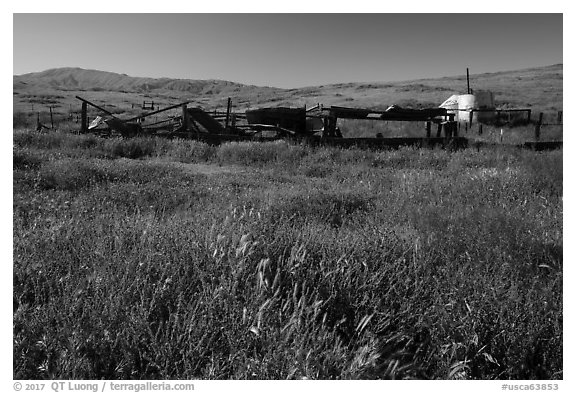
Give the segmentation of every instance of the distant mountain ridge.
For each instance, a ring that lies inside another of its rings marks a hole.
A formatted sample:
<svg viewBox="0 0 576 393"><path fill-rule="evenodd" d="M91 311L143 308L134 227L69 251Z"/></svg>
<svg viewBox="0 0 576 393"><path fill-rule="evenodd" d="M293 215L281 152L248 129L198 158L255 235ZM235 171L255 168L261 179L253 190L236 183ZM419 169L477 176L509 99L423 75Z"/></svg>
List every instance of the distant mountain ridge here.
<svg viewBox="0 0 576 393"><path fill-rule="evenodd" d="M47 87L59 90L82 90L105 91L134 92L170 91L185 92L193 94L217 94L238 91L247 87L256 87L233 82L220 80L199 80L164 78L135 77L112 72L66 67L37 72L13 76L13 82L15 88L24 84L33 84L39 87Z"/></svg>
<svg viewBox="0 0 576 393"><path fill-rule="evenodd" d="M13 76L14 87L24 84L33 84L40 87L48 87L60 90L97 90L135 92L147 92L156 90L186 92L194 94L214 94L238 91L245 88L258 89L267 89L279 91L289 91L304 90L313 88L344 87L368 87L372 88L385 87L392 85L402 85L407 83L461 79L464 76L448 76L436 78L424 78L407 81L383 82L375 82L367 84L366 82L348 82L288 89L265 86L248 85L231 81L211 79L204 80L169 78L134 77L129 75L106 71L87 69L76 67L63 67L36 72ZM473 78L485 78L503 76L512 76L535 72L551 72L556 71L562 73L563 63L548 66L506 71L502 71L472 75Z"/></svg>

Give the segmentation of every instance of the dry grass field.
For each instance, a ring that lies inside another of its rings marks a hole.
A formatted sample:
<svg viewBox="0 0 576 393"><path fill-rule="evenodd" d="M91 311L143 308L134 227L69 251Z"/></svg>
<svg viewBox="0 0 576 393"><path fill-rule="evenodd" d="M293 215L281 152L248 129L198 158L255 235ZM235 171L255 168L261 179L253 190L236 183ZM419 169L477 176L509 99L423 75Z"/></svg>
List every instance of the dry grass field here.
<svg viewBox="0 0 576 393"><path fill-rule="evenodd" d="M67 132L74 124L41 134L26 126L28 105L52 105L65 116L75 94L113 105L126 116L147 95L167 104L189 96L187 92L128 92L90 90L82 79L69 80L70 90L14 77L14 108L22 117L13 134L13 379L563 379L563 182L562 149L543 153L501 146L457 151L407 148L387 151L329 148L287 143L227 143L216 147L190 140L100 138ZM518 96L507 86L538 85L538 75L547 75L552 90L561 92L561 66L515 73L516 82L496 73L476 78L477 84L492 81L511 105L541 105L543 110L561 110L561 102L543 88ZM310 94L310 104L352 97L358 106L387 104L404 85L379 86L323 86L322 96ZM290 101L305 91L258 88L222 83L203 87L221 89L217 94L200 93L199 103L219 104L236 88L254 103ZM406 98L440 103L462 80L452 79L406 83ZM409 91L422 83L422 96ZM550 76L560 72L560 85Z"/></svg>
<svg viewBox="0 0 576 393"><path fill-rule="evenodd" d="M562 376L562 151L542 153L506 149L449 151L408 149L380 152L309 147L284 143L235 143L214 147L193 141L141 139L123 140L17 130L14 135L14 379L98 378L237 378L241 379L330 378L548 379Z"/></svg>

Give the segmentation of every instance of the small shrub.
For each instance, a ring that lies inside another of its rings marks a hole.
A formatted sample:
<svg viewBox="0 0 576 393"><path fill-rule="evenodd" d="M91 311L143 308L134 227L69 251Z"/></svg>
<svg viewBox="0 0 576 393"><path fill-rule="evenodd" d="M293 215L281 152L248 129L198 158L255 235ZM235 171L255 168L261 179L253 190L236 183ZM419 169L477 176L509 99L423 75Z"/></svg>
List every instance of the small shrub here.
<svg viewBox="0 0 576 393"><path fill-rule="evenodd" d="M69 148L91 149L95 149L101 147L103 143L103 140L92 134L85 135L72 135L67 139L65 141L65 146Z"/></svg>
<svg viewBox="0 0 576 393"><path fill-rule="evenodd" d="M34 121L32 116L29 114L22 112L15 112L13 115L13 129L20 129L30 127L34 125Z"/></svg>
<svg viewBox="0 0 576 393"><path fill-rule="evenodd" d="M67 139L73 136L72 135L53 131L45 133L41 133L29 130L15 130L13 137L14 144L19 147L28 147L42 149L56 149L62 147Z"/></svg>
<svg viewBox="0 0 576 393"><path fill-rule="evenodd" d="M106 141L104 145L105 150L113 157L122 157L134 159L153 155L156 151L156 144L153 138L117 138Z"/></svg>
<svg viewBox="0 0 576 393"><path fill-rule="evenodd" d="M40 152L29 149L14 149L13 154L13 168L26 170L33 169L39 169L40 165L48 159Z"/></svg>
<svg viewBox="0 0 576 393"><path fill-rule="evenodd" d="M213 160L216 155L217 148L206 143L192 140L177 139L172 141L166 146L166 150L164 154L178 161L186 163L201 162L208 162Z"/></svg>
<svg viewBox="0 0 576 393"><path fill-rule="evenodd" d="M273 217L294 218L301 220L317 220L328 224L337 227L341 226L347 218L358 212L366 212L371 208L373 197L355 190L313 190L295 191L290 193L281 195L278 200L272 200L270 208Z"/></svg>
<svg viewBox="0 0 576 393"><path fill-rule="evenodd" d="M309 147L299 145L295 145L283 140L271 142L251 142L227 143L218 147L216 154L217 161L222 164L235 164L249 166L256 166L260 167L271 164L276 164L291 168L299 163L302 158L307 156L311 151Z"/></svg>
<svg viewBox="0 0 576 393"><path fill-rule="evenodd" d="M233 142L220 145L217 151L217 159L220 164L235 164L249 166L262 166L268 163L273 163L276 159L278 148L272 143Z"/></svg>
<svg viewBox="0 0 576 393"><path fill-rule="evenodd" d="M558 197L563 195L563 167L562 150L553 152L537 153L537 160L531 154L523 156L521 161L526 170L530 175L531 179L529 180L534 190L538 193L542 193Z"/></svg>
<svg viewBox="0 0 576 393"><path fill-rule="evenodd" d="M69 190L77 190L85 187L93 183L105 181L107 178L106 172L94 162L81 160L62 159L45 163L40 169L39 174L39 186L44 189Z"/></svg>
<svg viewBox="0 0 576 393"><path fill-rule="evenodd" d="M309 177L325 178L333 173L335 169L334 166L329 164L314 163L307 165L300 165L299 172Z"/></svg>

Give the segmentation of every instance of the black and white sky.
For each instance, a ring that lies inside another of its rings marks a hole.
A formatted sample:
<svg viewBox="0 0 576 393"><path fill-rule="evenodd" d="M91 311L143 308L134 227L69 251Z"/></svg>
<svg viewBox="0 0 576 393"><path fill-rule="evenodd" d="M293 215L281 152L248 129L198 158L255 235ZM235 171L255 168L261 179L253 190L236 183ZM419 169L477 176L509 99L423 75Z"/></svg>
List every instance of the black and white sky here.
<svg viewBox="0 0 576 393"><path fill-rule="evenodd" d="M58 67L77 67L124 73L132 76L198 79L220 79L249 84L290 88L344 82L395 81L464 74L467 66L474 73L503 71L563 63L563 17L561 13L541 14L452 14L446 13L424 14L405 13L327 14L157 14L66 14L14 13L13 18L13 74L35 72Z"/></svg>

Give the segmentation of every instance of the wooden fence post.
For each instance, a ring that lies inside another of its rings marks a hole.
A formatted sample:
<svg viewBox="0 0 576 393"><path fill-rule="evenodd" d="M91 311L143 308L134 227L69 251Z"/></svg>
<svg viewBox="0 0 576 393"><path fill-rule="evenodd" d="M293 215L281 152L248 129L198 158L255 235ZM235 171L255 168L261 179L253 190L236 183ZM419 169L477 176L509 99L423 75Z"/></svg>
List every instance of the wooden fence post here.
<svg viewBox="0 0 576 393"><path fill-rule="evenodd" d="M185 133L188 129L188 119L187 104L182 104L182 128Z"/></svg>
<svg viewBox="0 0 576 393"><path fill-rule="evenodd" d="M49 106L50 114L51 125L51 129L54 129L53 115L52 106Z"/></svg>
<svg viewBox="0 0 576 393"><path fill-rule="evenodd" d="M537 142L540 138L541 124L542 126L543 120L543 113L541 112L539 116L539 118L538 122L535 127L535 139Z"/></svg>
<svg viewBox="0 0 576 393"><path fill-rule="evenodd" d="M84 133L88 131L88 127L87 110L87 104L86 102L82 102L81 119L81 132Z"/></svg>
<svg viewBox="0 0 576 393"><path fill-rule="evenodd" d="M228 129L229 125L231 108L231 99L232 98L228 97L227 106L226 116L225 123L225 129Z"/></svg>
<svg viewBox="0 0 576 393"><path fill-rule="evenodd" d="M478 130L478 135L482 135L483 131L483 126L484 125L480 124Z"/></svg>
<svg viewBox="0 0 576 393"><path fill-rule="evenodd" d="M426 123L426 137L429 138L431 137L431 123L432 122L428 121Z"/></svg>
<svg viewBox="0 0 576 393"><path fill-rule="evenodd" d="M456 128L456 123L452 122L448 122L447 124L450 130L450 137L453 138L458 136L457 127Z"/></svg>

